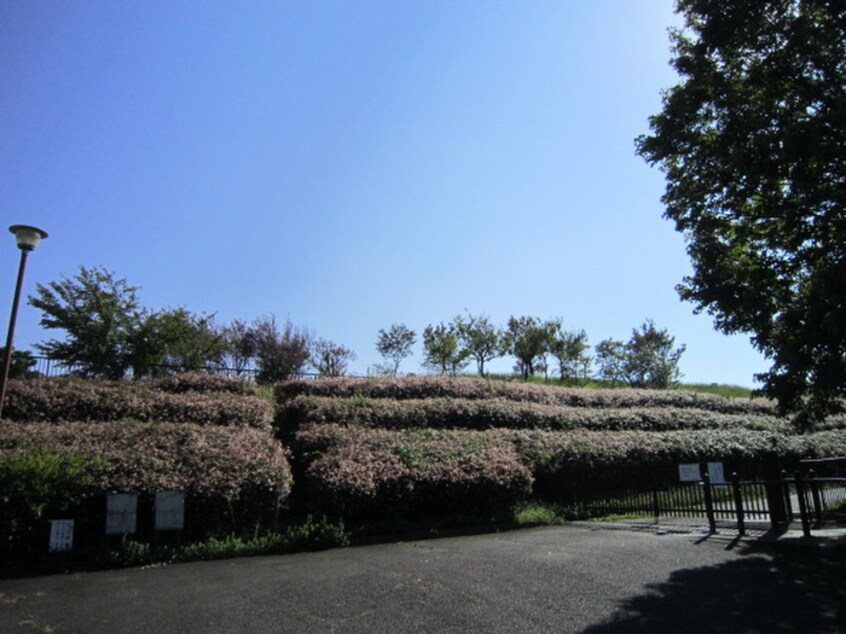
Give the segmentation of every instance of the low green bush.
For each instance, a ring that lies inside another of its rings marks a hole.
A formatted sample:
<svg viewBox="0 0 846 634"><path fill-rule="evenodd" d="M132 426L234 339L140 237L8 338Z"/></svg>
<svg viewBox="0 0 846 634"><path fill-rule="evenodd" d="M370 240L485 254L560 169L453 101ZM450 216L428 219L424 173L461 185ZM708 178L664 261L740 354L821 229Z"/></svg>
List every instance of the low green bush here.
<svg viewBox="0 0 846 634"><path fill-rule="evenodd" d="M173 393L200 392L222 393L227 392L244 396L259 396L259 386L256 382L235 378L224 377L202 372L185 372L174 374L152 382L155 387L160 390Z"/></svg>

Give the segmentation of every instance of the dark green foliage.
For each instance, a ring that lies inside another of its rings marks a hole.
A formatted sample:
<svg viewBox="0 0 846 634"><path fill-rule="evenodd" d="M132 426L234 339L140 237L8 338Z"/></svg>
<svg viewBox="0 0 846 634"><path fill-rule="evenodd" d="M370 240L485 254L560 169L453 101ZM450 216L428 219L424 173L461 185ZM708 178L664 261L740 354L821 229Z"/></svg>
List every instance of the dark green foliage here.
<svg viewBox="0 0 846 634"><path fill-rule="evenodd" d="M499 328L493 325L487 317L481 316L474 316L468 313L468 318L456 317L452 322L455 328L462 347L468 356L476 361L479 376L485 376L485 363L504 355L503 333Z"/></svg>
<svg viewBox="0 0 846 634"><path fill-rule="evenodd" d="M665 330L658 330L650 319L639 328L633 329L631 339L626 343L609 339L601 342L596 346L596 355L601 377L613 383L622 382L634 388L666 389L677 386L680 377L679 360L685 349L684 345L674 349L674 338Z"/></svg>
<svg viewBox="0 0 846 634"><path fill-rule="evenodd" d="M36 286L36 296L29 298L29 303L43 312L40 323L43 328L66 331L65 340L52 340L35 346L42 354L76 368L82 375L115 379L123 377L129 367L132 354L130 340L144 318L136 293L137 289L104 268L88 268L81 266L78 274L72 279L63 278L58 281Z"/></svg>
<svg viewBox="0 0 846 634"><path fill-rule="evenodd" d="M545 356L550 352L551 344L557 326L556 322L543 322L539 319L530 316L511 317L509 319L503 338L504 346L506 351L517 359L516 368L525 380L539 370L546 371Z"/></svg>
<svg viewBox="0 0 846 634"><path fill-rule="evenodd" d="M662 112L650 118L651 135L638 138L638 153L666 173L665 214L685 236L694 271L678 288L682 297L714 316L716 326L725 333L747 333L773 365L761 376L765 393L777 400L783 412L799 412L801 421L812 422L842 408L846 389L846 104L846 5L828 0L764 0L753 2L718 0L678 0L678 9L685 19L685 28L673 32L673 64L682 81L664 94Z"/></svg>
<svg viewBox="0 0 846 634"><path fill-rule="evenodd" d="M425 366L445 375L455 375L467 364L468 352L460 345L459 332L454 324L446 325L442 323L435 326L429 325L423 331L424 361Z"/></svg>
<svg viewBox="0 0 846 634"><path fill-rule="evenodd" d="M37 362L30 351L26 351L13 349L9 371L9 379L15 379L28 378L36 375L33 369ZM0 360L4 359L6 350L5 346L0 346Z"/></svg>
<svg viewBox="0 0 846 634"><path fill-rule="evenodd" d="M416 340L416 333L403 324L392 324L390 328L386 331L382 329L379 330L376 346L377 351L382 355L389 364L385 367L386 373L391 376L396 376L399 370L399 367L403 359L411 354L411 349Z"/></svg>
<svg viewBox="0 0 846 634"><path fill-rule="evenodd" d="M89 269L83 266L75 277L36 286L36 296L30 298L29 303L42 311L41 326L65 332L64 340L51 340L35 346L42 354L69 367L84 377L121 379L131 370L133 377L159 376L178 371L195 370L221 361L226 347L226 340L210 315L196 315L182 308L150 312L141 306L136 293L137 289L102 267Z"/></svg>

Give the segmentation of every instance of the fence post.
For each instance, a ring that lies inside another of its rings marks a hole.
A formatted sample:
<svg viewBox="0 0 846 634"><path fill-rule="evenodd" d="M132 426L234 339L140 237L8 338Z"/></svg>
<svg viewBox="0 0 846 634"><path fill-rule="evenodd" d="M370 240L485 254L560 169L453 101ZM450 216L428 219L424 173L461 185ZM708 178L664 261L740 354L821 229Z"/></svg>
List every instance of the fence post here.
<svg viewBox="0 0 846 634"><path fill-rule="evenodd" d="M805 537L811 537L807 505L805 495L805 489L801 471L795 471L795 480L797 492L797 496L803 533Z"/></svg>
<svg viewBox="0 0 846 634"><path fill-rule="evenodd" d="M658 527L659 523L660 515L659 498L657 489L653 489L652 494L652 502L656 528Z"/></svg>
<svg viewBox="0 0 846 634"><path fill-rule="evenodd" d="M815 473L812 468L808 473L808 480L811 490L812 500L814 507L814 512L817 528L823 523L823 507L818 483L815 478Z"/></svg>
<svg viewBox="0 0 846 634"><path fill-rule="evenodd" d="M716 523L713 504L713 500L709 473L702 473L702 483L704 487L704 498L706 510L706 513L709 525L709 533L713 534L716 533Z"/></svg>
<svg viewBox="0 0 846 634"><path fill-rule="evenodd" d="M742 498L738 474L733 471L730 477L734 496L735 507L737 518L737 522L738 532L740 536L746 536L744 514Z"/></svg>

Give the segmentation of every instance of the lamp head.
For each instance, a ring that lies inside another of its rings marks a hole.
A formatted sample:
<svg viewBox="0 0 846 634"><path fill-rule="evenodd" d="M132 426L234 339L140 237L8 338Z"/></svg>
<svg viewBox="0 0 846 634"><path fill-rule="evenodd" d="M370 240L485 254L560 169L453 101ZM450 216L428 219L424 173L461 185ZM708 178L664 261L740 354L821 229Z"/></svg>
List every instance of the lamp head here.
<svg viewBox="0 0 846 634"><path fill-rule="evenodd" d="M48 237L48 233L40 229L32 226L22 225L13 225L9 227L11 233L15 234L17 245L22 251L33 251L40 241L40 240Z"/></svg>

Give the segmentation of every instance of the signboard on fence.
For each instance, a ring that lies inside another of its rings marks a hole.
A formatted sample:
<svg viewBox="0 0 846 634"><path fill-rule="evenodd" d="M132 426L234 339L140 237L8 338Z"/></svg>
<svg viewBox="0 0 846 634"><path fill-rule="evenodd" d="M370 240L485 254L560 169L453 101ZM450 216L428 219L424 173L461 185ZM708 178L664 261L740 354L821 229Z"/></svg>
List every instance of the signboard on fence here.
<svg viewBox="0 0 846 634"><path fill-rule="evenodd" d="M184 526L184 505L185 495L184 491L161 491L156 493L155 498L155 531L182 530Z"/></svg>
<svg viewBox="0 0 846 634"><path fill-rule="evenodd" d="M106 526L105 531L106 535L121 535L132 534L136 532L137 522L137 511L138 495L134 493L109 493L107 497Z"/></svg>
<svg viewBox="0 0 846 634"><path fill-rule="evenodd" d="M690 463L686 464L679 464L679 478L681 482L697 482L701 480L700 464L696 463Z"/></svg>
<svg viewBox="0 0 846 634"><path fill-rule="evenodd" d="M58 552L71 550L73 544L74 520L50 520L50 531L49 552Z"/></svg>
<svg viewBox="0 0 846 634"><path fill-rule="evenodd" d="M724 474L723 462L708 462L708 469L709 479L711 484L725 484L726 482Z"/></svg>

